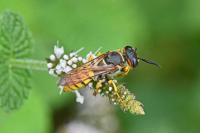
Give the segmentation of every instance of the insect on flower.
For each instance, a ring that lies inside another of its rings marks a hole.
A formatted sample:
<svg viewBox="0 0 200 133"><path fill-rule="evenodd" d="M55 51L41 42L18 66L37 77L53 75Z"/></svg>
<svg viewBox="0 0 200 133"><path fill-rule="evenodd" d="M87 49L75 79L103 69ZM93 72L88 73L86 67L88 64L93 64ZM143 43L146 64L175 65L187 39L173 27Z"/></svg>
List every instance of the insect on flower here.
<svg viewBox="0 0 200 133"><path fill-rule="evenodd" d="M56 64L58 66L53 66L57 70L59 65L59 70L54 71L59 75L60 79L58 85L62 87L63 91L68 92L76 91L81 88L86 87L94 89L93 95L99 95L108 97L111 103L119 105L124 111L128 111L135 114L144 114L143 107L142 103L136 100L134 95L123 85L117 82L116 78L127 75L130 69L135 68L138 64L140 60L153 65L160 66L152 61L141 58L137 56L136 49L130 46L125 46L124 48L114 51L109 51L103 54L99 53L92 54L91 52L87 55L86 59L79 57L74 53L68 61L68 65L72 66L66 66L72 68L68 71L63 71L66 68L61 69L60 64ZM54 64L56 63L52 63L49 59L48 63ZM67 56L65 54L63 57L64 58ZM77 64L73 64L74 61ZM62 54L60 57L62 58ZM81 63L79 59L81 59ZM52 71L52 67L50 70Z"/></svg>

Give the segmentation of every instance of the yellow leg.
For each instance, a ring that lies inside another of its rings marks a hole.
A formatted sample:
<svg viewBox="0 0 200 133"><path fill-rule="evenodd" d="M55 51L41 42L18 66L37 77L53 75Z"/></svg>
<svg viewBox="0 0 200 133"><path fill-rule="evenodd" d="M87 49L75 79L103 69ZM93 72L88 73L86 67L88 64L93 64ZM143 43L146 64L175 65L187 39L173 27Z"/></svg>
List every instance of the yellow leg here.
<svg viewBox="0 0 200 133"><path fill-rule="evenodd" d="M109 80L108 83L113 86L115 92L119 91L118 90L114 82L112 81L114 80Z"/></svg>
<svg viewBox="0 0 200 133"><path fill-rule="evenodd" d="M113 80L109 80L108 83L113 86L115 92L120 101L122 101L122 100L118 93L118 89L116 85Z"/></svg>
<svg viewBox="0 0 200 133"><path fill-rule="evenodd" d="M128 66L124 66L126 67L123 67L121 71L123 72L118 75L117 76L117 77L121 77L127 75L130 70L130 67Z"/></svg>
<svg viewBox="0 0 200 133"><path fill-rule="evenodd" d="M95 90L93 94L93 95L97 96L95 95L99 92L98 91L102 86L102 80L99 80L96 85Z"/></svg>

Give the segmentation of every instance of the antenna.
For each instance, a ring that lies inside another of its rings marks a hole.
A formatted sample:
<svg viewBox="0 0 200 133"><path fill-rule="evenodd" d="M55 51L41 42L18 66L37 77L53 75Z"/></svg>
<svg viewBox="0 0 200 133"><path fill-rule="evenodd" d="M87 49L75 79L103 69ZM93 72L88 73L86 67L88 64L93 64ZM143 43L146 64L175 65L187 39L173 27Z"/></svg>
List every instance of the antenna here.
<svg viewBox="0 0 200 133"><path fill-rule="evenodd" d="M146 63L154 65L159 68L161 68L160 65L155 62L151 60L149 60L142 58L137 58L139 59Z"/></svg>

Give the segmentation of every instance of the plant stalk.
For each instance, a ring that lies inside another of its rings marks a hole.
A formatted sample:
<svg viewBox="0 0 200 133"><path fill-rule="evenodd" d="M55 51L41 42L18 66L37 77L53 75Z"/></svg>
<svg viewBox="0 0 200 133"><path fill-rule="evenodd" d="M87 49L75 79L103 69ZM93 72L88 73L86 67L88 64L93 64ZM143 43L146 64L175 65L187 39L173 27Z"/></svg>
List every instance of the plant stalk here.
<svg viewBox="0 0 200 133"><path fill-rule="evenodd" d="M25 69L35 70L42 71L47 71L46 61L45 63L45 61L30 59L12 59L11 62L11 66L14 67Z"/></svg>

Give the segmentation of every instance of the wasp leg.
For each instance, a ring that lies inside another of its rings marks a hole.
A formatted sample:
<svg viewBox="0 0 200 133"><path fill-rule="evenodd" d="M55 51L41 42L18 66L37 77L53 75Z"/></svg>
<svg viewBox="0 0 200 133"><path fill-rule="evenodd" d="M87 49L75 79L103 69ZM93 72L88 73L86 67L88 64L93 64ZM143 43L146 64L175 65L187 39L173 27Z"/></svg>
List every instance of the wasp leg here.
<svg viewBox="0 0 200 133"><path fill-rule="evenodd" d="M117 89L116 85L113 80L109 80L108 83L113 86L115 92L116 92L118 91L118 87Z"/></svg>
<svg viewBox="0 0 200 133"><path fill-rule="evenodd" d="M95 90L93 94L95 97L97 95L98 91L102 86L102 80L99 80L96 85Z"/></svg>
<svg viewBox="0 0 200 133"><path fill-rule="evenodd" d="M109 80L108 83L113 86L115 92L118 98L121 99L121 98L118 93L118 89L116 85L113 80Z"/></svg>
<svg viewBox="0 0 200 133"><path fill-rule="evenodd" d="M118 75L117 76L117 77L121 77L127 75L130 70L130 67L128 66L126 66L122 68L121 71L122 73Z"/></svg>

